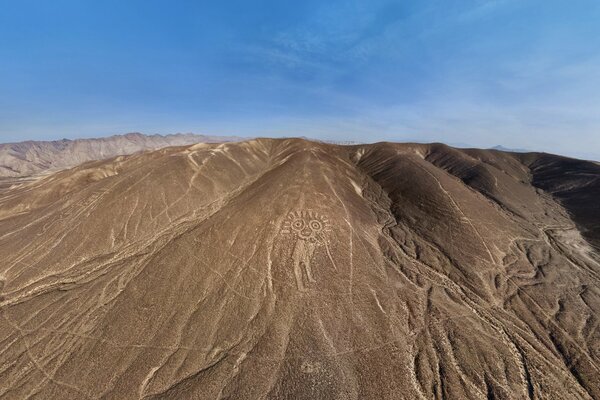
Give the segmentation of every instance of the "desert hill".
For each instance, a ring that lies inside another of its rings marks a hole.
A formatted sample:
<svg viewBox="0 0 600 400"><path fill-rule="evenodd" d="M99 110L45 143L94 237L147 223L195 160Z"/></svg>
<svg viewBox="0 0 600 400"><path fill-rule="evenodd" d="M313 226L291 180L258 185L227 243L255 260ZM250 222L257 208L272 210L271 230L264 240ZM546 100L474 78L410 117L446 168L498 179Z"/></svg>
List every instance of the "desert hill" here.
<svg viewBox="0 0 600 400"><path fill-rule="evenodd" d="M258 139L245 142L180 146L92 162L0 189L0 399L220 399L600 399L600 281L599 164L544 154L453 148L440 144L378 144L345 146L295 139Z"/></svg>
<svg viewBox="0 0 600 400"><path fill-rule="evenodd" d="M29 141L16 143L0 144L0 177L22 177L76 166L84 162L110 158L120 155L129 155L140 151L153 150L171 146L189 145L202 142L209 143L241 140L241 138L198 135L193 134L151 135L145 135L138 133L129 133L124 135L116 135L103 138L50 141Z"/></svg>

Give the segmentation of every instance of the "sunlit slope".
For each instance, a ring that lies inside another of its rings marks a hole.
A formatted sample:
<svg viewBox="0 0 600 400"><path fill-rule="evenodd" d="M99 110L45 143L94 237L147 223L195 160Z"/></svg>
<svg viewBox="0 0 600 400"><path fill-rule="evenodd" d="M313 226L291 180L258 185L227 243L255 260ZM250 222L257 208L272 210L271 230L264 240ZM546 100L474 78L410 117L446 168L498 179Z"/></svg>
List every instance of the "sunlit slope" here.
<svg viewBox="0 0 600 400"><path fill-rule="evenodd" d="M574 213L538 176L541 155L520 156L496 151L458 150L443 145L391 144L337 146L298 140L261 140L180 147L90 163L0 191L0 398L132 398L213 399L292 398L296 399L537 398L596 398L600 397L599 258L579 230L594 231L594 204L582 202ZM585 187L579 185L573 197L586 195ZM585 173L599 174L597 165Z"/></svg>

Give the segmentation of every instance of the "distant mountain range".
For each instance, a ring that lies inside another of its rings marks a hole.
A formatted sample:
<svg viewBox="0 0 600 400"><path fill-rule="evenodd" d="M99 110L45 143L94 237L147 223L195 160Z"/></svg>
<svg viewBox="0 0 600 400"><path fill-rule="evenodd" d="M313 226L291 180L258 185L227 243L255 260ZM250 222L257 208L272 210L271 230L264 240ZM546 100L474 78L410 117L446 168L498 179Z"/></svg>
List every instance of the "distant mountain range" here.
<svg viewBox="0 0 600 400"><path fill-rule="evenodd" d="M492 150L496 150L508 152L512 152L523 153L532 152L532 150L515 148L510 148L500 145L498 145L491 148Z"/></svg>
<svg viewBox="0 0 600 400"><path fill-rule="evenodd" d="M160 149L166 147L188 145L198 143L212 143L227 142L243 140L239 137L211 136L191 134L151 135L146 135L139 133L130 133L122 135L116 135L103 138L78 139L74 140L64 139L56 141L27 141L16 143L0 144L0 177L13 177L30 176L43 172L63 169L72 167L88 161L106 159L121 155L127 155L143 151Z"/></svg>
<svg viewBox="0 0 600 400"><path fill-rule="evenodd" d="M595 163L548 154L453 148L443 144L383 143L345 146L298 139L254 139L241 142L179 146L87 163L39 177L1 179L15 183L0 190L0 399L9 399L266 399L600 399L600 167ZM179 143L187 138L127 136L109 139L116 152ZM211 139L190 135L188 141Z"/></svg>

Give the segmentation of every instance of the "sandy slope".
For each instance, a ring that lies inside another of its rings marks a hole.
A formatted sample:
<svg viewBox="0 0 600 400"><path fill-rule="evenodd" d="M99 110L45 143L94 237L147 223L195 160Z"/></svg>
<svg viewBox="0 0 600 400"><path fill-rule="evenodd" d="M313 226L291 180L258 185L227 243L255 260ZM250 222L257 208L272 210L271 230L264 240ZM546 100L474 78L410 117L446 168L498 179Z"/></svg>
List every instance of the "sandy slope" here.
<svg viewBox="0 0 600 400"><path fill-rule="evenodd" d="M242 139L235 137L221 137L190 134L156 135L145 135L138 133L124 134L101 138L51 141L30 141L15 143L0 144L0 177L23 177L73 167L84 162L110 158L120 155L127 155L142 151L153 150L171 146L178 146L199 143L208 143L234 141Z"/></svg>
<svg viewBox="0 0 600 400"><path fill-rule="evenodd" d="M389 144L341 146L304 141L259 139L248 142L177 147L87 164L0 190L0 398L122 399L137 398L207 399L359 399L600 398L599 256L579 232L584 230L592 245L598 232L593 201L557 203L566 192L588 194L598 190L598 165L557 189L552 184L553 156L453 149L443 145Z"/></svg>

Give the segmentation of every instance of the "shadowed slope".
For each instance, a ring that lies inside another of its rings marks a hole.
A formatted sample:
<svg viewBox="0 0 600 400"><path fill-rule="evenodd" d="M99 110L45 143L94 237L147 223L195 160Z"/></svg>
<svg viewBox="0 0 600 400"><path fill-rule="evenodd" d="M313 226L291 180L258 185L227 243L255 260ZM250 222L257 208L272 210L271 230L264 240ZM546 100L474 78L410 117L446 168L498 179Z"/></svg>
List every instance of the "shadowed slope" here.
<svg viewBox="0 0 600 400"><path fill-rule="evenodd" d="M600 337L597 330L600 303L598 255L588 246L562 206L529 182L536 160L522 164L516 156L496 151L455 150L442 145L392 144L341 146L304 141L262 139L239 143L170 148L148 153L90 163L0 192L0 315L5 323L0 325L0 398L209 398L348 398L598 398L599 394Z"/></svg>
<svg viewBox="0 0 600 400"><path fill-rule="evenodd" d="M560 201L571 214L574 220L581 228L582 233L596 248L600 250L600 164L547 154L536 154L522 157L531 170L532 178L532 184L550 193Z"/></svg>

